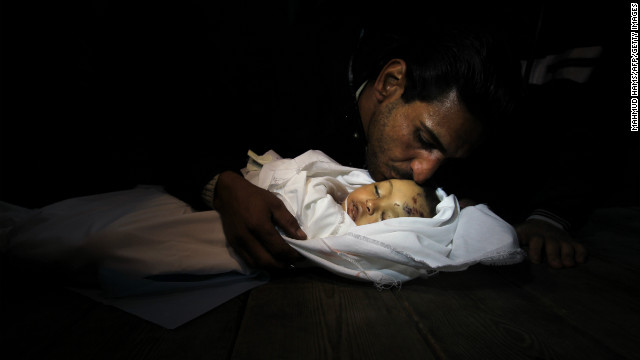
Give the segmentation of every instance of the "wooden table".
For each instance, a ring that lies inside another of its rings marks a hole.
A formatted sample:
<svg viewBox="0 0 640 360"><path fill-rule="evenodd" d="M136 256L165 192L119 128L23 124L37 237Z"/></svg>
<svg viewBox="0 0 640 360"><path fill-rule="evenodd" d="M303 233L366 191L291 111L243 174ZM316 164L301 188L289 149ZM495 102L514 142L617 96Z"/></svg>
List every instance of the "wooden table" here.
<svg viewBox="0 0 640 360"><path fill-rule="evenodd" d="M528 263L502 267L474 266L463 272L438 274L430 278L411 281L397 288L378 291L373 285L343 279L320 269L299 270L292 274L275 276L269 283L254 289L173 330L168 330L112 307L100 304L64 288L15 274L13 266L2 263L2 359L399 359L640 359L637 340L640 329L639 271L640 255L640 208L601 210L583 230L580 237L591 253L588 263L570 269L556 270Z"/></svg>

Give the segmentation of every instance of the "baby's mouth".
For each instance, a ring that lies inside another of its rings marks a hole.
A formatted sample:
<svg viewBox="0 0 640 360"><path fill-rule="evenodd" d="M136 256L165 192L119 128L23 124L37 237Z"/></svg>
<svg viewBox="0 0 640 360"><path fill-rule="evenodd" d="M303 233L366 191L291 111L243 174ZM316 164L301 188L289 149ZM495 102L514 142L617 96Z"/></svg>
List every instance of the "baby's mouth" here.
<svg viewBox="0 0 640 360"><path fill-rule="evenodd" d="M355 223L358 215L359 211L358 207L357 207L355 202L351 202L350 206L348 208L347 214L348 212L348 214Z"/></svg>

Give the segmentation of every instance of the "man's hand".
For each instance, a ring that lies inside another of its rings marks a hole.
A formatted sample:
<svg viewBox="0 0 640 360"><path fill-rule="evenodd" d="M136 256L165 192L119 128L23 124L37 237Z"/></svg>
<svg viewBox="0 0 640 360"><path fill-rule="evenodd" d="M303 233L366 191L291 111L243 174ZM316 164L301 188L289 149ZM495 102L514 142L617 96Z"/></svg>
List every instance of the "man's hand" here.
<svg viewBox="0 0 640 360"><path fill-rule="evenodd" d="M280 269L303 257L284 241L276 227L281 229L290 237L302 240L306 239L306 235L299 226L296 219L287 209L280 199L268 191L254 185L238 174L231 172L225 172L220 175L215 189L214 206L221 216L224 232L227 240L239 256L251 267Z"/></svg>
<svg viewBox="0 0 640 360"><path fill-rule="evenodd" d="M546 260L551 267L555 268L572 267L585 262L587 257L587 252L583 245L573 240L571 236L564 230L557 227L543 220L535 219L531 219L517 226L516 229L520 245L524 247L528 247L528 253L531 262L538 264Z"/></svg>

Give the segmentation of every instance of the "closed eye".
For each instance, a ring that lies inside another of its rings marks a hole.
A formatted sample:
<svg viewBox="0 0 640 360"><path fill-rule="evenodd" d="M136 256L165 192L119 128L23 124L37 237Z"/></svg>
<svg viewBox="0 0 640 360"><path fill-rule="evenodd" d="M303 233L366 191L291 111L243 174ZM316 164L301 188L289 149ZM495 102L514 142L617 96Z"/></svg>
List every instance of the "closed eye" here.
<svg viewBox="0 0 640 360"><path fill-rule="evenodd" d="M437 148L437 146L432 142L429 139L425 138L423 134L419 131L420 130L416 131L416 139L423 149L428 150L433 150Z"/></svg>
<svg viewBox="0 0 640 360"><path fill-rule="evenodd" d="M374 185L374 190L375 194L379 199L380 197L380 193L377 185Z"/></svg>
<svg viewBox="0 0 640 360"><path fill-rule="evenodd" d="M415 134L416 139L421 145L424 149L429 151L434 150L439 150L442 154L446 155L447 151L440 140L432 130L423 124L422 130L420 129L416 129Z"/></svg>

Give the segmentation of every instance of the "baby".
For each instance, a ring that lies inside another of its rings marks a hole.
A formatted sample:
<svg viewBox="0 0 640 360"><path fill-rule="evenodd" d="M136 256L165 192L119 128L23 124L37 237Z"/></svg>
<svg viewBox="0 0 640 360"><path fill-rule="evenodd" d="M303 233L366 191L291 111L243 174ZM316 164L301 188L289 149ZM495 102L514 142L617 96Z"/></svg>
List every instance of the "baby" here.
<svg viewBox="0 0 640 360"><path fill-rule="evenodd" d="M307 235L307 240L295 240L282 235L285 241L306 259L294 266L317 266L344 277L373 283L381 288L399 284L418 277L427 277L438 271L459 271L479 262L498 265L515 263L523 259L514 229L483 206L470 206L461 213L455 196L438 189L423 188L410 180L387 180L375 183L366 170L342 166L321 152L309 151L293 159L282 159L274 151L260 157L250 152L252 159L242 171L246 179L266 190L273 192L296 218ZM220 214L216 211L197 211L157 187L140 186L133 189L64 200L39 209L25 209L0 202L0 250L11 256L29 260L30 267L42 263L44 272L73 285L92 286L112 303L113 299L144 295L131 302L119 302L121 308L154 321L142 304L169 314L172 322L194 313L175 315L174 294L184 290L188 294L203 289L197 299L227 298L265 282L260 273L241 261L226 239Z"/></svg>
<svg viewBox="0 0 640 360"><path fill-rule="evenodd" d="M249 164L242 172L246 179L258 186L275 194L295 217L309 239L341 235L349 231L355 226L372 224L384 220L403 217L413 217L432 218L436 213L436 206L440 201L435 190L420 186L411 180L396 179L374 182L366 170L341 166L323 153L316 151L309 151L293 159L283 159L277 153L270 151L261 156L249 151Z"/></svg>
<svg viewBox="0 0 640 360"><path fill-rule="evenodd" d="M441 270L458 271L480 261L501 264L521 261L515 230L483 206L466 207L463 218L454 195L422 187L410 180L395 179L375 182L366 170L342 166L321 152L309 151L293 159L282 159L275 152L253 157L242 172L247 180L275 194L295 217L307 235L307 240L294 240L282 234L286 242L303 255L310 266L319 266L342 276L382 284L395 284ZM0 241L0 247L10 255L38 262L73 275L94 277L108 296L122 297L181 288L182 283L172 284L155 281L153 276L188 275L226 276L230 279L255 276L256 272L241 261L228 244L218 211L197 211L158 188L142 186L134 189L65 200L39 209L0 206Z"/></svg>
<svg viewBox="0 0 640 360"><path fill-rule="evenodd" d="M424 188L411 180L393 179L361 186L352 191L341 204L343 208L356 225L363 225L394 218L403 217L434 217L436 205L439 201L434 189Z"/></svg>

